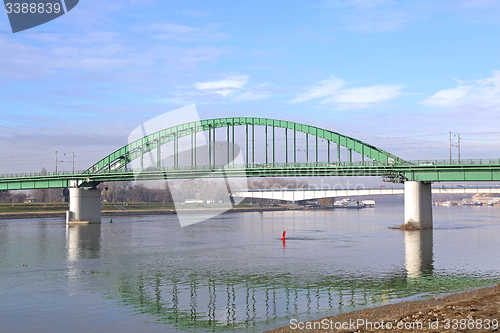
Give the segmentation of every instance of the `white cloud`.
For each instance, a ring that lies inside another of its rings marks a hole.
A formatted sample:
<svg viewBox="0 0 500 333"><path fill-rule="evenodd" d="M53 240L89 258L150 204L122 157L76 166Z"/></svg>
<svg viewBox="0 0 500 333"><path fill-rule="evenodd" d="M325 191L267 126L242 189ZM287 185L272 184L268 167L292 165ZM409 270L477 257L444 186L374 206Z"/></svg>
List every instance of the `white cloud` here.
<svg viewBox="0 0 500 333"><path fill-rule="evenodd" d="M293 104L295 103L299 103L307 100L329 96L333 94L344 85L344 81L334 77L330 77L332 78L320 81L313 86L306 92L301 94L292 100L289 102Z"/></svg>
<svg viewBox="0 0 500 333"><path fill-rule="evenodd" d="M184 105L196 103L215 102L220 101L221 99L238 92L242 92L249 79L248 75L238 74L227 75L223 80L201 82L197 82L192 85L186 86L178 85L177 90L172 93L171 96L154 100L154 102L162 104L171 104Z"/></svg>
<svg viewBox="0 0 500 333"><path fill-rule="evenodd" d="M189 42L212 41L220 41L228 39L230 36L226 33L217 31L220 26L216 24L210 24L199 27L191 27L189 26L171 23L155 23L157 24L152 24L136 26L132 28L133 31L141 33L155 39L169 40L179 42Z"/></svg>
<svg viewBox="0 0 500 333"><path fill-rule="evenodd" d="M391 20L376 20L363 22L359 24L353 24L348 27L349 30L359 32L365 32L378 33L395 30L402 26L406 21L402 19L393 19Z"/></svg>
<svg viewBox="0 0 500 333"><path fill-rule="evenodd" d="M344 29L361 33L380 33L390 31L398 30L404 27L407 23L418 19L429 10L426 5L407 1L385 0L326 0L321 8L324 8L334 17L333 24L340 26Z"/></svg>
<svg viewBox="0 0 500 333"><path fill-rule="evenodd" d="M203 82L199 82L195 83L195 87L200 90L213 89L228 88L241 89L245 85L248 80L248 76L244 75L233 75L225 78L225 79L217 81Z"/></svg>
<svg viewBox="0 0 500 333"><path fill-rule="evenodd" d="M269 87L267 83L256 85L248 85L249 76L242 74L231 74L220 80L215 81L197 82L189 86L178 85L177 90L173 92L171 96L154 100L155 103L165 104L169 104L173 103L179 105L183 105L195 103L205 103L218 102L222 99L228 100L227 97L232 96L231 101L239 102L254 101L264 99L270 96L275 92L275 88Z"/></svg>
<svg viewBox="0 0 500 333"><path fill-rule="evenodd" d="M439 1L431 0L357 0L324 0L318 7L332 16L332 24L343 29L363 33L381 33L409 28L413 23L430 19L436 19L446 24L451 18L459 20L463 23L467 22L483 26L487 24L498 24L498 15L500 11L500 1L496 0L443 0Z"/></svg>
<svg viewBox="0 0 500 333"><path fill-rule="evenodd" d="M98 33L86 33L65 38L58 35L44 34L35 35L17 39L7 36L0 36L0 63L5 65L0 67L0 82L25 81L36 81L56 78L60 81L71 77L71 81L75 82L75 77L80 78L85 77L91 80L106 81L134 82L135 85L140 80L153 86L166 75L191 69L204 62L214 62L231 52L224 47L198 46L189 47L177 46L166 46L156 42L144 41L145 47L138 48L135 44L125 41L123 35L115 33L100 32Z"/></svg>
<svg viewBox="0 0 500 333"><path fill-rule="evenodd" d="M326 6L334 8L368 8L388 6L393 5L398 5L397 1L391 0L326 0Z"/></svg>
<svg viewBox="0 0 500 333"><path fill-rule="evenodd" d="M457 87L450 89L442 90L427 98L422 103L430 106L451 107L469 106L485 108L496 108L500 107L500 71L495 71L492 77L484 79L471 80L466 82L458 81L459 85Z"/></svg>
<svg viewBox="0 0 500 333"><path fill-rule="evenodd" d="M398 85L378 85L363 87L348 88L342 89L344 82L339 79L331 77L330 79L324 80L317 83L306 92L301 94L289 102L292 103L297 103L312 99L324 98L321 103L326 104L330 104L338 108L366 108L374 105L391 100L401 95L402 86Z"/></svg>
<svg viewBox="0 0 500 333"><path fill-rule="evenodd" d="M194 87L199 90L201 90L211 94L217 94L225 97L229 95L234 92L243 88L247 82L249 77L245 75L231 75L222 80L205 82L199 82L195 83Z"/></svg>
<svg viewBox="0 0 500 333"><path fill-rule="evenodd" d="M330 98L322 102L325 103L332 103L338 107L343 108L364 108L391 100L401 95L402 86L396 85L373 85L375 86L352 88L344 89L335 94Z"/></svg>
<svg viewBox="0 0 500 333"><path fill-rule="evenodd" d="M489 8L493 7L498 6L499 2L498 0L467 0L459 4L462 6L468 8Z"/></svg>
<svg viewBox="0 0 500 333"><path fill-rule="evenodd" d="M249 101L258 100L266 98L270 96L269 93L265 92L247 91L239 95L234 99L237 101Z"/></svg>
<svg viewBox="0 0 500 333"><path fill-rule="evenodd" d="M138 32L146 34L151 37L158 39L166 39L179 41L184 42L188 42L199 41L200 36L202 33L199 29L187 26L177 24L161 23L159 24L150 24L150 25L134 27L132 30Z"/></svg>
<svg viewBox="0 0 500 333"><path fill-rule="evenodd" d="M436 106L444 106L451 105L455 104L458 100L467 94L473 87L471 86L461 86L452 89L444 90L440 91L423 101L424 105L425 104Z"/></svg>
<svg viewBox="0 0 500 333"><path fill-rule="evenodd" d="M174 34L185 33L194 33L199 31L198 29L182 25L177 24L173 24L161 23L159 24L155 24L148 27L148 30L159 32L167 34L174 33Z"/></svg>
<svg viewBox="0 0 500 333"><path fill-rule="evenodd" d="M195 18L199 18L203 17L210 16L210 14L200 11L196 10L186 10L182 12L182 13L188 16L195 17Z"/></svg>

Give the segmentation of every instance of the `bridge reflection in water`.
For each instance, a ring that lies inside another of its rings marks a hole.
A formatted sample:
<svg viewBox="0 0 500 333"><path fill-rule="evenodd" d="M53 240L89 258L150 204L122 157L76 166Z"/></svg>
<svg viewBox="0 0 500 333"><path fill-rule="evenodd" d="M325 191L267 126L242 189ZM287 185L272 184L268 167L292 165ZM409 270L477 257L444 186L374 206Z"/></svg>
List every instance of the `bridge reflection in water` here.
<svg viewBox="0 0 500 333"><path fill-rule="evenodd" d="M125 269L111 272L109 267L99 267L99 273L107 279L106 284L112 286L108 296L127 307L151 316L153 322L173 325L181 331L227 331L248 328L263 329L285 324L292 318L310 319L340 313L425 293L440 293L460 289L460 285L488 284L484 280L480 281L475 277L445 275L447 279L442 279L433 272L432 230L418 231L404 231L406 269L368 276L361 274L354 276L326 274L322 276L298 277L286 274L258 272L254 274L240 275L224 271L216 272L210 271L202 272L189 269L189 265L183 270L145 265L138 269ZM81 265L79 261L101 258L101 225L67 225L66 245L69 270L69 281L70 289L85 278L85 264Z"/></svg>
<svg viewBox="0 0 500 333"><path fill-rule="evenodd" d="M433 272L433 230L404 230L405 236L404 235L405 243L405 260L407 275L410 278L418 278L424 276L430 276Z"/></svg>
<svg viewBox="0 0 500 333"><path fill-rule="evenodd" d="M94 259L99 258L100 254L101 229L100 225L68 225L66 228L67 257L70 262L78 261L80 259Z"/></svg>

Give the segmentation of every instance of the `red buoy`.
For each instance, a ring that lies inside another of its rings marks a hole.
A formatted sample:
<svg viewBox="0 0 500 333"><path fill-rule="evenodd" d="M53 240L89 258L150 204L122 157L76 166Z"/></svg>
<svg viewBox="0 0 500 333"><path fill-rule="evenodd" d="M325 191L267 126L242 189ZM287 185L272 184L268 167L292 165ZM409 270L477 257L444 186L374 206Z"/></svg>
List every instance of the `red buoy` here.
<svg viewBox="0 0 500 333"><path fill-rule="evenodd" d="M281 239L279 240L285 240L286 232L287 231L283 231L283 235Z"/></svg>

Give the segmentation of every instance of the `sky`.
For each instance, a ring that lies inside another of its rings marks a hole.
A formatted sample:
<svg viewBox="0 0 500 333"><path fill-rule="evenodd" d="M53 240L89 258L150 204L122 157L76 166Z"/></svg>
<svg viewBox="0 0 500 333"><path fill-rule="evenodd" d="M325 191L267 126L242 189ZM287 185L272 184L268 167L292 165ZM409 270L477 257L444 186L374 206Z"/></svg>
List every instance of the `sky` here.
<svg viewBox="0 0 500 333"><path fill-rule="evenodd" d="M70 170L73 151L76 169L86 169L99 159L126 144L130 132L142 123L171 110L195 104L201 119L241 116L275 118L321 127L365 141L407 160L449 158L451 131L455 146L460 134L461 158L500 158L500 0L343 0L279 1L81 0L75 8L59 18L29 30L12 34L6 12L0 15L0 173L53 171L58 150L58 170ZM457 157L457 148L453 146L453 157Z"/></svg>

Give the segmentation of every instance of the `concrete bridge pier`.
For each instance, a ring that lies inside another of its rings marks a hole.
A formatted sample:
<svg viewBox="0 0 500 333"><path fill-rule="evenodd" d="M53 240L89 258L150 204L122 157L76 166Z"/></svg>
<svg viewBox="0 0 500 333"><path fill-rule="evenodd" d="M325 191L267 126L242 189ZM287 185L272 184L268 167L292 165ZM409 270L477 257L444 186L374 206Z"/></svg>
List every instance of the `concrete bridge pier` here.
<svg viewBox="0 0 500 333"><path fill-rule="evenodd" d="M424 229L433 229L432 206L432 201L431 182L408 181L404 183L404 200L405 224L411 223L413 226Z"/></svg>
<svg viewBox="0 0 500 333"><path fill-rule="evenodd" d="M101 223L101 190L95 188L91 189L77 188L70 188L70 201L69 210L66 215L66 224L90 224Z"/></svg>

